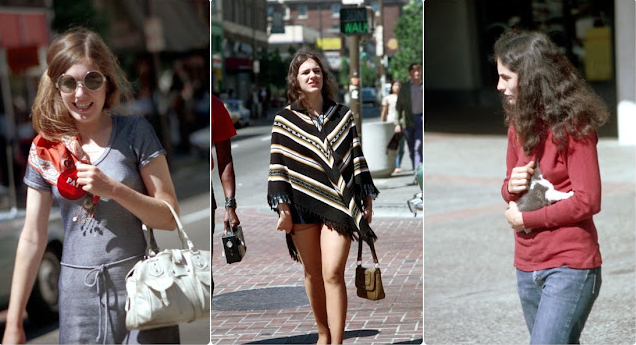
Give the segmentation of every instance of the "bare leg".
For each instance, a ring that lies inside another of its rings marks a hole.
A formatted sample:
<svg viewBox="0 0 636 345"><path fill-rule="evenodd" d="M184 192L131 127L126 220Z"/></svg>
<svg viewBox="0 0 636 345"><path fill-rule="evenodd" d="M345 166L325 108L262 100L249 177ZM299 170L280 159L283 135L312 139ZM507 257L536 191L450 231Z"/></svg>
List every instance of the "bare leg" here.
<svg viewBox="0 0 636 345"><path fill-rule="evenodd" d="M347 311L347 297L346 286L344 277L345 267L351 244L350 238L330 229L323 225L320 235L320 245L322 253L322 273L326 298L326 306L331 339L331 344L343 344L345 324Z"/></svg>
<svg viewBox="0 0 636 345"><path fill-rule="evenodd" d="M331 341L328 323L324 283L323 282L320 241L321 224L294 224L292 239L301 259L304 267L306 292L317 323L319 337L317 344L329 344Z"/></svg>

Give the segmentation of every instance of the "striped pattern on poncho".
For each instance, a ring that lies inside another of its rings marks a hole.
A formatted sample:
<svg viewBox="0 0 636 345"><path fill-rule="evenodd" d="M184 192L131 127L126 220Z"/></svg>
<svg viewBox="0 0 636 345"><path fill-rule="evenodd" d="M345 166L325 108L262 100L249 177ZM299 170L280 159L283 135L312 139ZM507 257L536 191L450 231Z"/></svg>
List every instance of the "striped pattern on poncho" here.
<svg viewBox="0 0 636 345"><path fill-rule="evenodd" d="M301 213L315 216L332 229L356 239L360 236L364 241L375 241L376 236L362 215L362 199L367 195L377 196L379 192L374 185L364 156L352 113L346 106L332 102L325 102L323 109L324 118L320 130L305 111L294 104L288 106L277 113L272 128L268 185L268 203L273 210L277 211L278 203L287 203ZM287 242L292 258L299 261L297 252L288 233Z"/></svg>

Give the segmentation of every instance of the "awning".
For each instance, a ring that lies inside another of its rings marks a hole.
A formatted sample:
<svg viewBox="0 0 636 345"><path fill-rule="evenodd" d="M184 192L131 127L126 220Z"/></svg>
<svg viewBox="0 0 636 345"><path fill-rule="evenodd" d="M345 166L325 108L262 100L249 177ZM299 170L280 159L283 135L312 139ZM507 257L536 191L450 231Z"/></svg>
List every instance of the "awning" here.
<svg viewBox="0 0 636 345"><path fill-rule="evenodd" d="M48 45L48 39L49 35L46 17L44 13L30 12L7 11L0 9L0 48L6 49L6 56L9 67L14 72L22 71L30 67L39 66L38 47L44 47Z"/></svg>
<svg viewBox="0 0 636 345"><path fill-rule="evenodd" d="M14 11L4 11L0 8L0 47L5 48L17 48L34 46L39 47L47 46L49 34L46 18L44 13L21 13Z"/></svg>
<svg viewBox="0 0 636 345"><path fill-rule="evenodd" d="M225 61L225 69L228 70L252 70L252 60L248 58L226 58Z"/></svg>

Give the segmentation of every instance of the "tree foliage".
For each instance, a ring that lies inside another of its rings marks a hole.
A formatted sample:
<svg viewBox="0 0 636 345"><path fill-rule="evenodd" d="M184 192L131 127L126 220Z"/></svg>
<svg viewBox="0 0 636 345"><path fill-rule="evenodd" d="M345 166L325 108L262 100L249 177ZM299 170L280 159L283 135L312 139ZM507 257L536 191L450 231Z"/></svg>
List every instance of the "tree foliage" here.
<svg viewBox="0 0 636 345"><path fill-rule="evenodd" d="M75 0L71 1L55 0L52 7L54 12L54 17L51 24L53 31L62 32L74 27L81 26L99 33L102 37L106 37L109 29L108 22L106 15L95 10L91 1L85 0Z"/></svg>
<svg viewBox="0 0 636 345"><path fill-rule="evenodd" d="M349 58L342 55L341 60L341 64L338 76L338 81L341 86L349 85L349 72L350 68L349 63Z"/></svg>
<svg viewBox="0 0 636 345"><path fill-rule="evenodd" d="M377 72L376 65L372 64L369 60L365 59L360 59L360 70L362 86L365 87L375 87L376 77ZM349 85L350 75L350 61L349 57L341 57L341 67L339 72L338 79L340 85Z"/></svg>
<svg viewBox="0 0 636 345"><path fill-rule="evenodd" d="M423 5L421 1L412 0L402 8L402 14L398 19L393 33L398 42L398 51L392 58L388 70L395 79L406 80L408 76L408 66L415 61L421 65L423 60Z"/></svg>
<svg viewBox="0 0 636 345"><path fill-rule="evenodd" d="M286 73L288 69L290 58L283 60L277 48L272 52L267 52L263 51L260 56L260 65L259 84L279 88L284 88L286 85Z"/></svg>

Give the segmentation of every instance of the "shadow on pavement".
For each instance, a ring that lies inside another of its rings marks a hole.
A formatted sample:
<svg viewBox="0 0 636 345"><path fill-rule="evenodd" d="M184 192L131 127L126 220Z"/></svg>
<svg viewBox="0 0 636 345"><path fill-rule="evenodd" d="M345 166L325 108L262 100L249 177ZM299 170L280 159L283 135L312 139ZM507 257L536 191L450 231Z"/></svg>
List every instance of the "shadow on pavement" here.
<svg viewBox="0 0 636 345"><path fill-rule="evenodd" d="M310 334L276 338L244 343L247 344L315 344L318 339L318 333L310 333ZM357 338L365 337L374 336L380 333L378 330L354 330L350 331L345 331L344 339ZM418 344L422 342L413 342L413 344ZM409 342L402 344L411 344Z"/></svg>
<svg viewBox="0 0 636 345"><path fill-rule="evenodd" d="M417 339L410 341L396 342L392 344L423 344L423 339L421 338L419 339Z"/></svg>
<svg viewBox="0 0 636 345"><path fill-rule="evenodd" d="M281 287L274 287L255 289L237 291L223 294L215 295L212 301L212 311L219 311L257 310L282 309L310 305L303 286L283 286Z"/></svg>

